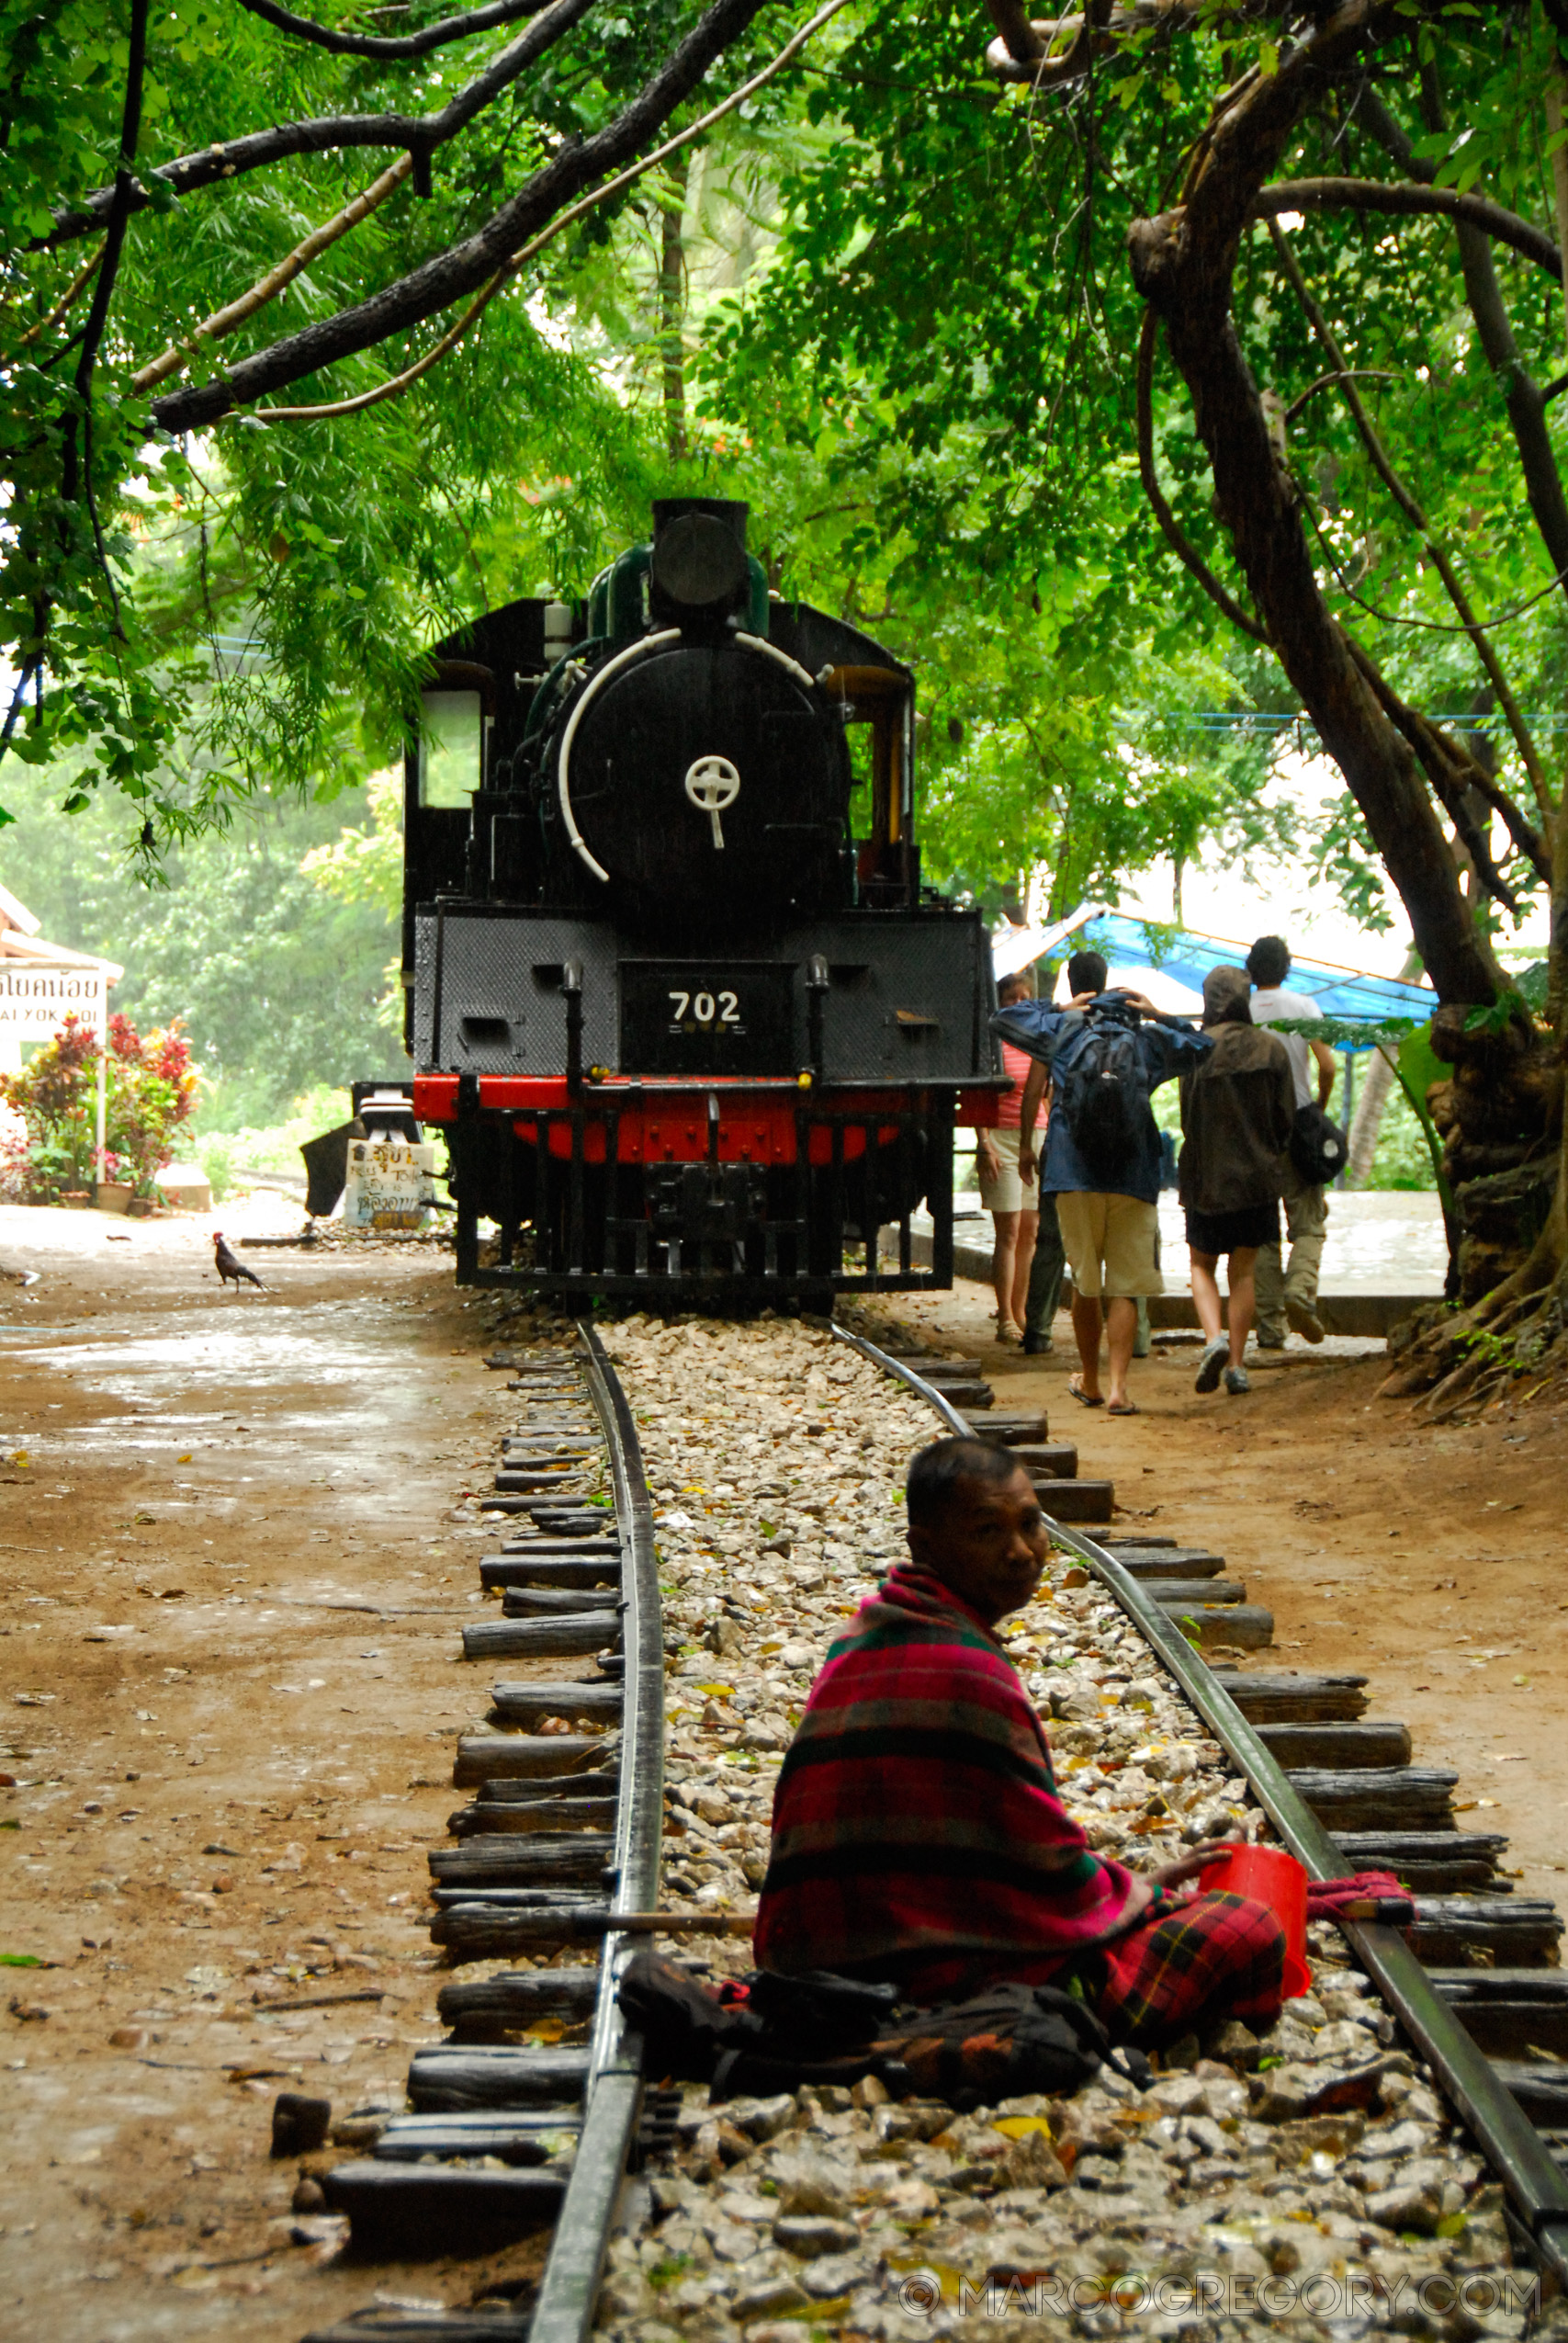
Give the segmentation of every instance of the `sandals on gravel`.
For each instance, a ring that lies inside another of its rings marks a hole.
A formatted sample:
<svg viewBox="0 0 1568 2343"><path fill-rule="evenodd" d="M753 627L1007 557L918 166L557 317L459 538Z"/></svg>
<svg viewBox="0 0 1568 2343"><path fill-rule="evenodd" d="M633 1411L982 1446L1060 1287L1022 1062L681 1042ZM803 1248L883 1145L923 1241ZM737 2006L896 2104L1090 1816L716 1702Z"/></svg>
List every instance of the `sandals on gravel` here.
<svg viewBox="0 0 1568 2343"><path fill-rule="evenodd" d="M1068 1378L1066 1389L1069 1396L1087 1408L1102 1408L1105 1404L1102 1395L1089 1394L1083 1388L1081 1375L1074 1375Z"/></svg>
<svg viewBox="0 0 1568 2343"><path fill-rule="evenodd" d="M1142 1410L1135 1403L1128 1399L1124 1399L1119 1402L1108 1402L1106 1409L1108 1416L1120 1418L1141 1415Z"/></svg>

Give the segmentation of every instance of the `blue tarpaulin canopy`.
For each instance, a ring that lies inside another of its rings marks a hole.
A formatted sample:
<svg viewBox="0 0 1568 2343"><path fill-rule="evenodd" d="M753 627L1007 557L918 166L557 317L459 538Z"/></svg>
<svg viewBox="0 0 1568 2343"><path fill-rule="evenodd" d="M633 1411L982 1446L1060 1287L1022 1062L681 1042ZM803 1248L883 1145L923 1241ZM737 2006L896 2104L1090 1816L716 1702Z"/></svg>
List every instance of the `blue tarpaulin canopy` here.
<svg viewBox="0 0 1568 2343"><path fill-rule="evenodd" d="M1138 918L1089 904L1048 929L1019 931L997 938L996 963L1000 975L1004 961L1016 968L1066 946L1100 950L1110 965L1113 985L1118 967L1135 968L1149 967L1200 994L1204 976L1217 965L1244 966L1248 945ZM1380 1024L1388 1019L1427 1020L1438 1004L1431 986L1369 973L1305 956L1293 957L1285 988L1314 999L1325 1017ZM1356 1047L1340 1039L1336 1047Z"/></svg>

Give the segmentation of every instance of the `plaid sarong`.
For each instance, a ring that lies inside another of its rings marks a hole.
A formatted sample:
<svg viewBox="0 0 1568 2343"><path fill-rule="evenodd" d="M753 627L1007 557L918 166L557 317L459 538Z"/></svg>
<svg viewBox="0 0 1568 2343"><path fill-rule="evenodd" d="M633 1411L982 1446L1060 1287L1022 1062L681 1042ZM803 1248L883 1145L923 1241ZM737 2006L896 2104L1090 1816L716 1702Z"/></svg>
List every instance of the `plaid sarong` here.
<svg viewBox="0 0 1568 2343"><path fill-rule="evenodd" d="M1156 2048L1234 2017L1260 2033L1272 2026L1280 2013L1285 1934L1270 1907L1227 1892L1198 1896L1134 1929L1098 1951L1094 1960L1104 1964L1107 1980L1095 2003L1114 2043Z"/></svg>

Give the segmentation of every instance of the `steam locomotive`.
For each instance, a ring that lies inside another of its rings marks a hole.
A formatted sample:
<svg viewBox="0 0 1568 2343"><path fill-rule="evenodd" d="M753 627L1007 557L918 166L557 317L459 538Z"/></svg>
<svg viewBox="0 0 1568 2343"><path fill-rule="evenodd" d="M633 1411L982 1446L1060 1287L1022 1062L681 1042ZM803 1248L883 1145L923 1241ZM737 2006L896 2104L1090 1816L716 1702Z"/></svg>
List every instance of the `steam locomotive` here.
<svg viewBox="0 0 1568 2343"><path fill-rule="evenodd" d="M478 618L434 648L418 736L407 743L402 971L416 1116L447 1137L460 1282L524 1286L554 1296L827 1303L834 1290L948 1285L951 1276L953 1122L992 1119L1000 1077L987 1023L996 1001L982 920L922 888L913 827L913 675L881 645L822 611L775 596L746 543L746 504L682 497L654 504L652 539L621 554L578 603L522 598ZM919 1261L910 1216L924 1198L933 1223L929 1261ZM479 1262L479 1220L497 1224L496 1258Z"/></svg>

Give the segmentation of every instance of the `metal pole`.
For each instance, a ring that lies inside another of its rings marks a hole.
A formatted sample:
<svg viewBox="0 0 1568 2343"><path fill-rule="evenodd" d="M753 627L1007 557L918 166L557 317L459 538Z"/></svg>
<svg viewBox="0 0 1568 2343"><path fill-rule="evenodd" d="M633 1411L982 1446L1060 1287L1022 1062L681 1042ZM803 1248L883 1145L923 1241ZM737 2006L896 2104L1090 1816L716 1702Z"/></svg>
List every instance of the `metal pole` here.
<svg viewBox="0 0 1568 2343"><path fill-rule="evenodd" d="M97 1183L101 1185L105 1181L106 1168L107 1013L107 996L108 987L107 974L99 969L97 1033L98 1047L96 1087L96 1148Z"/></svg>

